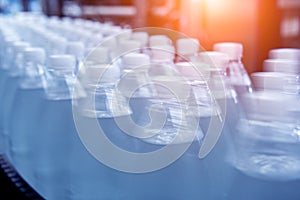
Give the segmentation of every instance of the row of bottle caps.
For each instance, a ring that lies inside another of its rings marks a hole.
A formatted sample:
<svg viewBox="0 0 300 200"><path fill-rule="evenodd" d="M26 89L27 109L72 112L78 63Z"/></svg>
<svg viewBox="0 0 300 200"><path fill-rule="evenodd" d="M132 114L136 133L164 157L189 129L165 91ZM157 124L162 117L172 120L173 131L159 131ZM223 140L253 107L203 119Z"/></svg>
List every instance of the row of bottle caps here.
<svg viewBox="0 0 300 200"><path fill-rule="evenodd" d="M87 20L66 18L60 19L56 17L48 18L42 15L28 14L21 14L14 16L2 16L0 20L3 25L1 29L1 43L3 44L0 50L1 62L1 68L8 69L14 63L17 69L22 59L28 62L35 62L46 65L48 69L77 72L82 65L86 66L112 63L121 58L123 68L133 68L139 65L146 65L152 63L172 63L176 60L175 68L181 75L193 80L204 78L206 80L212 70L212 66L220 68L229 79L232 85L247 85L251 88L251 82L244 67L241 62L243 51L243 44L235 43L218 43L214 45L214 52L204 52L197 39L189 38L181 38L176 41L175 48L171 39L166 35L158 34L150 35L146 32L140 31L135 31L129 28L123 28L111 24L95 22ZM271 72L277 72L291 74L299 74L300 69L299 65L300 55L300 49L275 49L270 50L269 59L264 61L264 71ZM275 79L270 78L270 73L258 73L252 74L255 88L277 88L287 85L282 83L283 79ZM122 72L115 68L113 73L106 73L108 77L104 77L105 81L116 81L115 77L120 77ZM88 77L92 79L98 80L100 72L96 70L91 70ZM20 67L12 73L24 73L24 70ZM228 64L233 61L240 62L238 66ZM19 53L24 54L23 58L16 56ZM298 89L293 86L288 89ZM193 64L187 64L187 61Z"/></svg>

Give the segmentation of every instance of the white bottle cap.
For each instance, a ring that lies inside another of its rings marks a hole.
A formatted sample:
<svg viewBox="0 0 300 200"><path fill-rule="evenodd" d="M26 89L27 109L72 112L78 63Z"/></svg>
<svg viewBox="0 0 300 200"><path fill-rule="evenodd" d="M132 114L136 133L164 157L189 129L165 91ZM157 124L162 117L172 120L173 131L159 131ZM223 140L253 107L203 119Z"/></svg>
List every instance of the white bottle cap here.
<svg viewBox="0 0 300 200"><path fill-rule="evenodd" d="M273 59L281 59L296 60L300 61L300 49L292 48L280 48L276 49L273 49L269 51L269 57Z"/></svg>
<svg viewBox="0 0 300 200"><path fill-rule="evenodd" d="M298 61L294 60L280 59L266 59L268 60L264 60L263 66L263 70L269 72L279 72L290 73L294 73L299 74L300 72L300 60Z"/></svg>
<svg viewBox="0 0 300 200"><path fill-rule="evenodd" d="M117 39L114 37L106 37L108 38L104 38L101 42L100 45L105 47L109 49L111 51L117 48L118 44Z"/></svg>
<svg viewBox="0 0 300 200"><path fill-rule="evenodd" d="M8 48L13 48L14 44L20 40L17 38L5 38L3 46L7 49Z"/></svg>
<svg viewBox="0 0 300 200"><path fill-rule="evenodd" d="M221 52L227 54L231 60L239 60L243 55L243 45L241 43L229 42L220 42L222 43L218 43L214 44L213 49L215 51Z"/></svg>
<svg viewBox="0 0 300 200"><path fill-rule="evenodd" d="M81 42L68 42L67 44L67 48L66 53L72 55L76 57L76 58L81 60L84 56L84 44Z"/></svg>
<svg viewBox="0 0 300 200"><path fill-rule="evenodd" d="M48 68L58 70L67 71L71 71L75 69L76 63L75 57L71 55L66 55L66 54L64 55L51 55L49 58L49 64Z"/></svg>
<svg viewBox="0 0 300 200"><path fill-rule="evenodd" d="M65 54L67 45L67 42L65 38L56 36L52 36L51 41L51 48L53 53L56 54Z"/></svg>
<svg viewBox="0 0 300 200"><path fill-rule="evenodd" d="M198 39L194 38L179 38L176 43L177 53L179 56L190 55L196 54L199 50L200 49L200 45Z"/></svg>
<svg viewBox="0 0 300 200"><path fill-rule="evenodd" d="M149 38L149 45L150 47L157 46L172 45L172 42L170 38L165 35L151 35Z"/></svg>
<svg viewBox="0 0 300 200"><path fill-rule="evenodd" d="M110 63L109 52L108 48L104 47L97 47L91 50L91 51L86 58L86 64L97 64Z"/></svg>
<svg viewBox="0 0 300 200"><path fill-rule="evenodd" d="M103 83L108 84L106 83L113 84L120 79L120 69L116 66L109 64L97 64L99 65L94 65L87 68L84 77L84 82L85 84L100 85L97 83Z"/></svg>
<svg viewBox="0 0 300 200"><path fill-rule="evenodd" d="M123 64L126 69L129 69L141 66L142 67L143 67L144 69L145 65L149 65L150 61L150 59L148 55L139 53L132 53L125 55L122 59ZM150 66L145 66L148 67Z"/></svg>
<svg viewBox="0 0 300 200"><path fill-rule="evenodd" d="M208 51L206 52L202 52L198 54L200 61L209 65L210 67L225 68L228 66L229 60L229 56L227 54L220 52L212 51Z"/></svg>
<svg viewBox="0 0 300 200"><path fill-rule="evenodd" d="M258 91L260 92L249 93L244 95L241 99L245 109L247 116L255 120L270 120L275 121L273 120L285 121L289 121L291 117L289 114L290 106L291 106L296 104L296 100L295 96L272 92L266 91Z"/></svg>
<svg viewBox="0 0 300 200"><path fill-rule="evenodd" d="M209 68L210 70L209 65L205 64L205 63L187 62L177 62L175 65L176 69L185 77L192 81L195 80L205 80L209 78L210 73Z"/></svg>
<svg viewBox="0 0 300 200"><path fill-rule="evenodd" d="M10 34L12 35L8 35L4 36L4 40L3 38L4 43L16 41L20 41L20 40L19 36L15 34Z"/></svg>
<svg viewBox="0 0 300 200"><path fill-rule="evenodd" d="M118 50L119 55L117 56L120 56L125 53L138 52L139 52L141 47L141 43L137 41L131 40L123 40L119 42Z"/></svg>
<svg viewBox="0 0 300 200"><path fill-rule="evenodd" d="M174 59L175 55L175 48L171 45L165 45L161 46L155 46L151 47L151 59L154 61L169 61Z"/></svg>
<svg viewBox="0 0 300 200"><path fill-rule="evenodd" d="M142 72L144 71L135 70L133 71L128 71L128 73L125 73L122 77L118 83L118 88L121 93L126 97L130 98L134 96L137 97L147 97L151 96L151 93L148 87L152 85L149 81L145 73ZM136 91L137 87L138 88L142 89L140 91Z"/></svg>
<svg viewBox="0 0 300 200"><path fill-rule="evenodd" d="M191 89L188 83L183 77L179 76L155 76L151 77L151 80L155 86L158 96L158 97L163 98L178 98L184 100L189 98L190 93L190 89ZM176 93L177 97L175 95Z"/></svg>
<svg viewBox="0 0 300 200"><path fill-rule="evenodd" d="M15 42L13 45L13 48L16 53L23 52L26 48L30 46L30 44L26 42L22 42L18 41L19 42Z"/></svg>
<svg viewBox="0 0 300 200"><path fill-rule="evenodd" d="M296 81L297 76L283 73L275 72L257 72L251 74L252 81L255 88L261 90L278 90L283 91L286 89L293 79L295 79Z"/></svg>
<svg viewBox="0 0 300 200"><path fill-rule="evenodd" d="M116 36L119 42L121 42L123 40L129 40L131 38L132 30L133 29L122 29Z"/></svg>
<svg viewBox="0 0 300 200"><path fill-rule="evenodd" d="M139 41L141 43L141 47L143 47L147 46L148 41L149 37L148 33L146 32L133 32L131 36L131 39L137 41Z"/></svg>
<svg viewBox="0 0 300 200"><path fill-rule="evenodd" d="M117 26L113 26L109 24L104 24L104 26L101 32L101 34L105 36L114 35L120 33L122 31L121 27Z"/></svg>
<svg viewBox="0 0 300 200"><path fill-rule="evenodd" d="M45 63L45 59L46 55L44 49L42 48L37 48L29 47L31 48L26 48L24 52L24 59L27 61L34 62L38 63L43 64Z"/></svg>

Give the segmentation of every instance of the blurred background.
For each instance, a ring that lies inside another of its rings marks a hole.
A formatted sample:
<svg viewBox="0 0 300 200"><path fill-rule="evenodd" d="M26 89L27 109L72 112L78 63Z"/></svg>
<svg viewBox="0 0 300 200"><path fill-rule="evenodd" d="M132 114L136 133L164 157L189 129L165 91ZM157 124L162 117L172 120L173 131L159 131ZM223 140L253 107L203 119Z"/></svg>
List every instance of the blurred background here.
<svg viewBox="0 0 300 200"><path fill-rule="evenodd" d="M49 1L45 0L0 0L0 11L3 13L13 13L21 11L38 12L42 12L49 16L67 16L77 18L83 18L103 22L112 22L115 24L123 26L129 26L133 28L154 26L168 28L182 32L188 36L198 38L202 46L207 50L211 50L214 43L222 41L228 41L239 42L243 44L245 50L243 59L248 73L262 70L263 61L267 58L269 49L291 47L296 48L300 47L300 0L266 0L262 1L258 0L152 0L53 0Z"/></svg>

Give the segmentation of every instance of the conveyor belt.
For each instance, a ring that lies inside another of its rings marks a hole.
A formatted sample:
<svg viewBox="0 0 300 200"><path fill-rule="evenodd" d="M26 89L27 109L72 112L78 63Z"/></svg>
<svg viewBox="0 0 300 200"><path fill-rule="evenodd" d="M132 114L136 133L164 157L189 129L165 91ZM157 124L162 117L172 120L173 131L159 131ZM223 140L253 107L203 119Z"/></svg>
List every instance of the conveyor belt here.
<svg viewBox="0 0 300 200"><path fill-rule="evenodd" d="M28 200L43 200L43 198L27 184L11 165L7 160L4 155L0 154L0 174L1 172L0 179L0 199L9 199Z"/></svg>

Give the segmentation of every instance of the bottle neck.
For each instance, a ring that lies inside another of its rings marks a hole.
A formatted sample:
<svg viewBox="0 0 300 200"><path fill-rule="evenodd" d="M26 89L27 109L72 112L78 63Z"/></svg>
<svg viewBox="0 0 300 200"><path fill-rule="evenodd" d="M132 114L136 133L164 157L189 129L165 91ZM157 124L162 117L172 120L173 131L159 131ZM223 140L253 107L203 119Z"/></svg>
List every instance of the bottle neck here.
<svg viewBox="0 0 300 200"><path fill-rule="evenodd" d="M24 68L22 74L23 77L21 82L20 83L20 87L24 89L39 89L43 87L42 78L44 71L43 64L37 62L33 62L29 61L30 62L25 62Z"/></svg>
<svg viewBox="0 0 300 200"><path fill-rule="evenodd" d="M71 100L73 97L73 92L75 84L77 84L76 81L77 80L75 75L73 71L69 70L60 70L48 69L45 74L43 78L43 85L46 95L47 98L51 100Z"/></svg>
<svg viewBox="0 0 300 200"><path fill-rule="evenodd" d="M11 75L9 76L16 77L21 77L22 75L22 74L24 67L24 57L22 53L17 53L13 58L11 68L8 70L10 70L9 74Z"/></svg>
<svg viewBox="0 0 300 200"><path fill-rule="evenodd" d="M229 77L230 81L233 86L236 86L249 87L249 90L248 92L252 92L250 90L252 90L251 81L249 76L241 60L231 60L228 65L226 72Z"/></svg>

